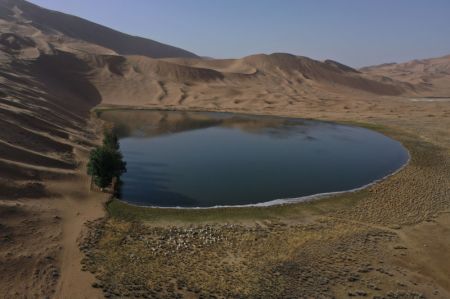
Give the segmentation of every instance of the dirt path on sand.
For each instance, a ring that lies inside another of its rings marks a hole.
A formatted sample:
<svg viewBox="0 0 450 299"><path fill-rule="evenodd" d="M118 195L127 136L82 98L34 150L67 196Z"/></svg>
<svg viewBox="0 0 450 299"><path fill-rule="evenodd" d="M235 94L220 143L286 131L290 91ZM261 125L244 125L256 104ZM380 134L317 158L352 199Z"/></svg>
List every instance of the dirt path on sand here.
<svg viewBox="0 0 450 299"><path fill-rule="evenodd" d="M81 270L82 253L79 249L78 242L82 237L86 221L91 221L99 218L105 216L104 203L109 198L107 194L88 191L90 182L88 177L85 173L85 167L81 167L79 175L76 180L72 181L54 184L51 188L61 194L64 194L64 198L57 201L57 208L61 212L62 224L62 235L61 244L62 248L61 259L61 275L56 290L54 298L103 298L101 291L97 289L90 287L95 280L92 274Z"/></svg>

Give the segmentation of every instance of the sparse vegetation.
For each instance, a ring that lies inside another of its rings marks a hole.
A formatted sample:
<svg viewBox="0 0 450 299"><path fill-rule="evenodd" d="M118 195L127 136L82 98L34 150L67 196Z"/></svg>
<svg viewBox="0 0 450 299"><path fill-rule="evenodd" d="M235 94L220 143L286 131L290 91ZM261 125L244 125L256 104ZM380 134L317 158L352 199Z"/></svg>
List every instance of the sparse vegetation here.
<svg viewBox="0 0 450 299"><path fill-rule="evenodd" d="M90 234L81 245L81 249L86 255L82 262L84 271L94 272L98 280L94 285L110 297L130 296L135 297L237 297L254 298L297 297L304 296L318 298L358 296L368 296L392 298L423 298L420 292L421 286L410 284L404 278L405 274L390 264L390 256L401 254L399 250L407 250L395 233L399 226L422 220L446 206L445 202L436 199L445 198L445 187L441 185L422 186L417 178L424 174L441 181L448 173L448 156L438 147L405 132L392 128L366 124L365 127L375 128L382 133L400 140L411 153L412 159L406 168L400 173L366 189L305 203L264 207L206 209L181 209L143 208L127 204L118 200L112 200L108 205L109 217L91 224ZM410 198L427 198L432 187L434 205L424 206L421 201L411 202ZM399 209L409 211L401 218L397 217ZM399 280L406 288L397 292ZM405 187L398 189L400 181Z"/></svg>

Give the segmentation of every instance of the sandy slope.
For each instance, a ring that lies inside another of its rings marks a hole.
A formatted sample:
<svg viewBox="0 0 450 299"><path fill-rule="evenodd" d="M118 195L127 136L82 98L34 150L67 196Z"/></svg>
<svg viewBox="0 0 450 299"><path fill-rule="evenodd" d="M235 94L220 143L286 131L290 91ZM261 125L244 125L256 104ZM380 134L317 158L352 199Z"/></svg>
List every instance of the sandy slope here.
<svg viewBox="0 0 450 299"><path fill-rule="evenodd" d="M100 292L93 288L84 288L79 286L90 286L95 280L91 274L86 272L81 272L81 260L83 257L79 249L79 243L85 229L84 225L88 221L92 221L104 216L104 205L108 197L106 194L89 192L90 179L85 175L85 167L81 167L77 179L70 181L66 181L50 184L49 188L62 195L54 204L54 207L60 211L62 229L61 240L62 252L60 256L61 268L61 276L56 287L55 298L98 298L102 297ZM86 160L86 153L82 153L79 159Z"/></svg>
<svg viewBox="0 0 450 299"><path fill-rule="evenodd" d="M0 0L0 162L0 288L4 297L20 297L91 298L100 297L101 293L89 286L94 280L92 275L81 271L81 254L76 245L86 222L102 216L105 195L89 192L83 165L89 150L98 140L99 124L88 123L90 109L98 104L171 109L231 111L377 123L405 131L448 152L450 145L449 127L450 109L448 101L432 102L410 101L423 96L448 96L448 57L405 64L366 68L358 71L332 61L322 62L289 54L255 55L238 59L216 60L192 58L155 59L150 57L194 56L189 53L150 41L129 37L92 23L62 14L46 11L22 1ZM376 225L396 218L414 224L399 231L398 235L408 247L418 249L393 261L404 266L422 278L426 283L439 285L441 292L450 292L447 279L450 259L442 259L448 244L448 220L445 214L436 218L436 222L421 222L432 212L448 210L449 198L433 196L426 169L417 168L408 172L417 189L402 190L402 186L377 189L382 199L396 187L402 195L402 201L388 201L386 206L377 206L377 201L365 200L346 217L356 220L349 223L349 231L357 230L361 223ZM441 180L435 182L436 190L442 191L448 182ZM93 36L88 36L89 29L98 33ZM420 247L421 243L427 243L427 251ZM324 248L330 248L334 243L328 242ZM315 247L304 247L306 253Z"/></svg>
<svg viewBox="0 0 450 299"><path fill-rule="evenodd" d="M20 198L16 200L11 199L0 204L0 212L2 216L0 235L2 239L0 248L1 268L0 284L3 298L42 298L49 296L56 298L99 298L103 297L97 290L89 287L94 280L92 274L81 271L81 263L82 255L78 248L79 241L86 221L91 221L105 215L103 205L108 197L104 194L89 192L89 180L84 173L84 167L79 170L71 179L46 182L46 188L56 195L41 199L37 201Z"/></svg>
<svg viewBox="0 0 450 299"><path fill-rule="evenodd" d="M23 30L34 30L32 38L39 36L52 44L50 47L55 46L69 49L86 50L92 52L92 50L129 55L141 55L158 58L165 57L197 57L195 54L179 48L160 43L156 41L122 33L109 28L78 17L46 9L23 0L0 0L0 10L2 18L15 26L21 26Z"/></svg>
<svg viewBox="0 0 450 299"><path fill-rule="evenodd" d="M256 55L240 59L215 62L211 60L203 61L182 59L158 60L140 56L113 56L85 55L80 57L93 69L89 76L101 95L103 104L142 106L175 106L198 107L213 109L222 108L244 109L263 108L268 111L286 107L305 107L313 103L322 103L327 105L335 101L344 103L346 94L387 95L415 94L421 91L420 87L375 76L371 76L327 62L320 62L307 58L281 53L268 55Z"/></svg>
<svg viewBox="0 0 450 299"><path fill-rule="evenodd" d="M414 60L409 62L397 64L395 63L366 67L361 69L361 71L372 74L387 76L391 78L423 86L429 90L429 96L437 96L446 97L450 96L450 55L441 57L421 60Z"/></svg>
<svg viewBox="0 0 450 299"><path fill-rule="evenodd" d="M53 57L40 56L37 60L17 60L14 56L4 55L1 67L1 86L0 111L2 128L0 140L0 212L3 216L0 223L0 246L1 274L0 285L5 298L40 297L50 296L56 292L58 298L65 297L59 294L66 294L72 298L84 298L71 292L78 292L81 288L74 287L70 282L88 286L93 278L80 270L81 257L77 244L84 222L104 215L102 204L107 197L103 194L88 193L84 168L79 163L96 140L95 130L96 126L88 125L87 120L90 108L99 102L99 97L88 83L80 76L83 71L82 63L73 58L53 61ZM86 298L93 298L89 288L82 291ZM78 71L75 78L72 71Z"/></svg>

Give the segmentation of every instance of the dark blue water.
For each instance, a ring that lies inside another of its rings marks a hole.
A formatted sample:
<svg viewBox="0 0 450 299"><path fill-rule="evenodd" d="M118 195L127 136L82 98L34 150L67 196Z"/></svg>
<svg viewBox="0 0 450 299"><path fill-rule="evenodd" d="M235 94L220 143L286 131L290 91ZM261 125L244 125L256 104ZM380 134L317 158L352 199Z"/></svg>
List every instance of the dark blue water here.
<svg viewBox="0 0 450 299"><path fill-rule="evenodd" d="M315 121L270 117L261 117L232 114L210 113L143 111L111 111L102 113L102 118L114 122L119 133L121 150L127 163L127 172L122 178L121 196L123 200L137 205L175 207L207 207L221 205L241 205L261 203L278 199L297 198L315 194L349 190L366 185L395 171L408 161L408 153L400 143L376 132L362 128Z"/></svg>

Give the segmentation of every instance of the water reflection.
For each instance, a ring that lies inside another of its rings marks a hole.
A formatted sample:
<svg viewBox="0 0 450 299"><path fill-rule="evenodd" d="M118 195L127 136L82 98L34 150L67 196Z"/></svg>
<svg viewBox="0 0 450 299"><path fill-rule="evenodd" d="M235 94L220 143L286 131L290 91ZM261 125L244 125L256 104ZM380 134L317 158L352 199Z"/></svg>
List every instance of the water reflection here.
<svg viewBox="0 0 450 299"><path fill-rule="evenodd" d="M122 177L121 195L124 200L141 205L160 206L205 207L209 206L253 204L279 199L306 196L314 194L347 190L359 187L383 177L401 167L408 160L408 154L399 143L380 134L366 129L323 122L276 117L254 116L226 113L180 112L166 111L124 110L103 112L101 118L114 123L120 138L121 148L129 170Z"/></svg>
<svg viewBox="0 0 450 299"><path fill-rule="evenodd" d="M114 123L118 136L122 138L130 136L139 137L147 137L184 132L199 129L203 129L211 127L220 127L237 129L254 134L262 134L276 138L288 138L291 136L300 134L305 135L305 139L312 141L316 139L312 136L308 135L308 131L313 128L317 127L317 122L313 122L305 120L270 116L261 116L243 115L228 113L192 112L158 111L140 110L120 110L104 112L101 114L101 118ZM322 123L320 124L331 127L336 125L330 123Z"/></svg>

